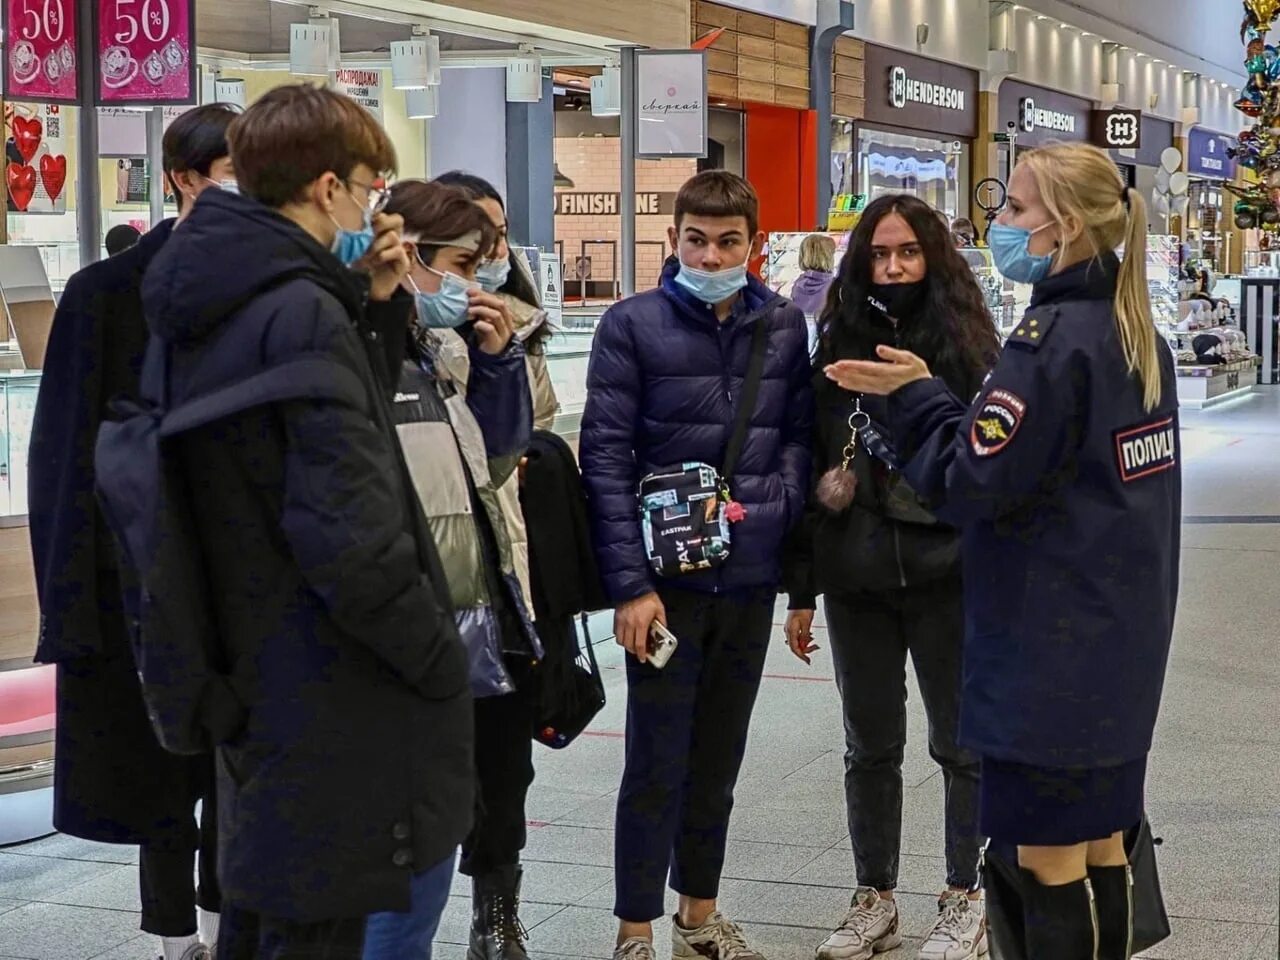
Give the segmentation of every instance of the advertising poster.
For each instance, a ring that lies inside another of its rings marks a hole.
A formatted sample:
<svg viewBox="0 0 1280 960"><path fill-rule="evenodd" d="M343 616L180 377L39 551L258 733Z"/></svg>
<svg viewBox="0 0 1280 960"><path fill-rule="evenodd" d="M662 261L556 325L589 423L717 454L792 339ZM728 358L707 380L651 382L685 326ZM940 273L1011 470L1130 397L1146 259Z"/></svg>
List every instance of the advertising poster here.
<svg viewBox="0 0 1280 960"><path fill-rule="evenodd" d="M97 8L98 92L98 105L140 105L189 104L195 102L195 0L99 0Z"/></svg>
<svg viewBox="0 0 1280 960"><path fill-rule="evenodd" d="M31 104L5 102L4 107L5 175L9 212L34 214L60 214L66 212L67 164L61 107L57 104Z"/></svg>
<svg viewBox="0 0 1280 960"><path fill-rule="evenodd" d="M70 103L78 102L76 59L78 28L75 0L3 0L2 15L5 46L4 96L6 100Z"/></svg>
<svg viewBox="0 0 1280 960"><path fill-rule="evenodd" d="M669 51L643 50L636 54L637 74L637 158L702 157L707 153L707 95L706 56L704 51Z"/></svg>
<svg viewBox="0 0 1280 960"><path fill-rule="evenodd" d="M368 110L379 123L383 123L383 109L384 99L382 77L382 70L376 69L340 68L332 74L332 89L349 97Z"/></svg>

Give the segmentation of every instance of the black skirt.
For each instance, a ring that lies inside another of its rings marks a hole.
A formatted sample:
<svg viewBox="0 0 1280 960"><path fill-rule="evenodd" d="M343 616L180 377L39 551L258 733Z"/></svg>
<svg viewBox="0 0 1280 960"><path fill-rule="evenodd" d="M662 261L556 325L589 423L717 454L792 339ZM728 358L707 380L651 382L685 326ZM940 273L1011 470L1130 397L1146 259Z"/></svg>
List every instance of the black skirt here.
<svg viewBox="0 0 1280 960"><path fill-rule="evenodd" d="M1088 769L1059 769L1038 767L984 757L981 766L980 817L982 834L1004 844L1031 846L1066 846L1103 839L1137 824L1143 817L1147 756L1118 766Z"/></svg>

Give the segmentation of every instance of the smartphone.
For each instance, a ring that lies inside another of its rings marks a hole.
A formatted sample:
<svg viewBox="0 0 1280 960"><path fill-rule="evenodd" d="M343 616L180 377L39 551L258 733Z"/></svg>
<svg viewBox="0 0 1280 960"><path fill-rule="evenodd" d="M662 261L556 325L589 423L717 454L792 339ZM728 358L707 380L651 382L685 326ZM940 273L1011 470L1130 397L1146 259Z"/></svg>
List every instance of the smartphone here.
<svg viewBox="0 0 1280 960"><path fill-rule="evenodd" d="M660 622L656 620L651 624L649 633L650 637L648 663L658 669L664 668L670 660L678 645L678 638Z"/></svg>

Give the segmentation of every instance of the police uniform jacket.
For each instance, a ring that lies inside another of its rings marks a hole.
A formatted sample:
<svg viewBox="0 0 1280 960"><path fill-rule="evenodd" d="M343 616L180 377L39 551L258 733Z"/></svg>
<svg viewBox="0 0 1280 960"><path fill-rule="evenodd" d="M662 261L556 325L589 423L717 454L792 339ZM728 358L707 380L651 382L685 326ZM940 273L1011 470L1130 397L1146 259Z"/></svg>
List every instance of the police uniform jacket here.
<svg viewBox="0 0 1280 960"><path fill-rule="evenodd" d="M1164 391L1155 410L1144 409L1141 383L1129 373L1116 326L1114 307L1119 262L1110 254L1071 268L1035 286L1031 306L972 408L935 379L912 384L890 397L894 435L905 442L906 476L943 519L963 528L966 630L961 742L986 756L1044 767L1106 767L1139 758L1149 752L1163 685L1177 599L1181 485L1177 400L1172 354L1160 346Z"/></svg>

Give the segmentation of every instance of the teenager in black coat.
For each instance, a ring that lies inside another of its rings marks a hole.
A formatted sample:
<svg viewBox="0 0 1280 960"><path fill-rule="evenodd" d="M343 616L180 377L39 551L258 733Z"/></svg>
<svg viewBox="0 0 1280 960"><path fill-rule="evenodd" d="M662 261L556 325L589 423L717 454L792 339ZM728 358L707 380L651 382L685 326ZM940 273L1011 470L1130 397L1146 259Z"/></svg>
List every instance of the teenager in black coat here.
<svg viewBox="0 0 1280 960"><path fill-rule="evenodd" d="M214 945L221 899L215 871L216 836L211 756L175 756L163 750L152 731L142 700L122 609L115 543L98 510L94 489L93 455L97 432L113 396L135 393L147 332L140 293L144 273L176 227L172 220L154 227L133 247L83 269L69 280L55 316L38 398L29 456L30 527L42 621L36 662L58 664L54 824L60 831L93 841L140 845L141 929L164 938L165 960L200 957L205 949L197 940L197 903L204 945ZM178 196L180 224L202 191L234 176L225 135L235 111L215 103L188 112L174 122L164 137L164 166ZM193 856L199 846L200 889L193 885ZM203 800L200 829L193 818L197 800Z"/></svg>

